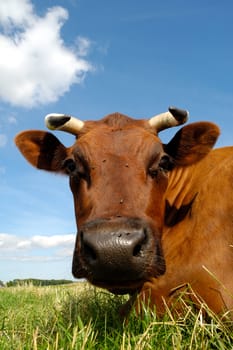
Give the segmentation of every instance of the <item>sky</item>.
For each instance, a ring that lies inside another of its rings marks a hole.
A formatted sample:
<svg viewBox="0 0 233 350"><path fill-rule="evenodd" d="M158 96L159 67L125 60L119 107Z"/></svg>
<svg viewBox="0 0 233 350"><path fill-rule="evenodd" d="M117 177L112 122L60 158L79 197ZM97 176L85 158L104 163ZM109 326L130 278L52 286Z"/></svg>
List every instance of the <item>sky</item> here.
<svg viewBox="0 0 233 350"><path fill-rule="evenodd" d="M233 145L233 2L229 0L197 0L193 1L175 0L115 0L9 0L0 2L0 280L5 282L17 278L72 279L71 267L76 229L72 198L66 177L40 171L30 166L21 155L14 144L15 134L26 129L45 129L44 118L47 113L67 113L84 120L95 120L115 111L137 118L149 118L166 110L170 104L190 110L190 122L205 120L216 122L221 127L221 135L216 147ZM67 146L71 146L75 138L71 135L55 131L56 136ZM177 132L175 128L160 134L162 141L166 142Z"/></svg>

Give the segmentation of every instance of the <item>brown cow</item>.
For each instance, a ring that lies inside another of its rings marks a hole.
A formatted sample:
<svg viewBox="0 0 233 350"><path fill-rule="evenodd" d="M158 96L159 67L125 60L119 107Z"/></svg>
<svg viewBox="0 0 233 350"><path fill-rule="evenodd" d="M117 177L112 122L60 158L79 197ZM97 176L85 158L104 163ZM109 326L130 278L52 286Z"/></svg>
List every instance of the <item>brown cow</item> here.
<svg viewBox="0 0 233 350"><path fill-rule="evenodd" d="M233 308L233 147L212 150L219 133L218 126L208 122L193 123L182 127L168 144L162 144L157 133L168 127L184 123L187 118L187 112L170 107L169 112L154 117L149 120L136 120L118 113L112 114L98 121L82 121L66 115L47 115L46 120L48 128L68 131L76 136L75 144L67 149L53 134L43 131L25 131L16 136L16 144L27 160L35 167L49 171L67 174L70 179L70 185L74 198L75 210L78 232L73 259L73 275L78 278L85 278L95 285L105 288L116 294L137 294L138 298L155 305L159 314L163 313L165 303L169 305L178 291L188 284L200 299L206 302L215 313L222 313Z"/></svg>

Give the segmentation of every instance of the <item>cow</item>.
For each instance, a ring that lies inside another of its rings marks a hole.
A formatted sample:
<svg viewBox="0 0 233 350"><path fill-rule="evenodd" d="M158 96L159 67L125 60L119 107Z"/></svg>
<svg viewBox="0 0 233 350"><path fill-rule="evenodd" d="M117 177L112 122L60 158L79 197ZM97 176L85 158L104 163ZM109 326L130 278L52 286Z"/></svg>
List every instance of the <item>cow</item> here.
<svg viewBox="0 0 233 350"><path fill-rule="evenodd" d="M23 131L16 136L15 143L25 158L36 168L67 175L73 195L78 234L76 240L73 257L72 270L74 278L85 278L94 285L106 289L115 294L130 294L138 311L143 301L156 310L158 315L163 315L167 307L176 308L177 295L189 286L194 304L205 302L215 314L231 313L233 306L233 147L212 149L220 133L219 127L213 123L204 121L187 124L181 127L167 144L163 144L158 135L162 130L184 124L188 117L188 112L171 106L168 111L147 119L134 119L119 113L114 113L95 121L83 121L65 114L50 114L45 117L48 129L65 131L75 136L75 143L70 147L66 147L50 132L35 130Z"/></svg>

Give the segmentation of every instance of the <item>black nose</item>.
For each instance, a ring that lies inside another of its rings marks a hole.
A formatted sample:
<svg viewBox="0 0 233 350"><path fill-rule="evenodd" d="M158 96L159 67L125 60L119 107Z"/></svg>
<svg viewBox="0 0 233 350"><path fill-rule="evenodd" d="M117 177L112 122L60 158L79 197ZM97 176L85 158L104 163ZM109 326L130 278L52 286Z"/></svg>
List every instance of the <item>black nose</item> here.
<svg viewBox="0 0 233 350"><path fill-rule="evenodd" d="M84 226L80 232L81 248L82 253L87 269L92 277L91 279L98 281L122 281L135 280L140 278L144 272L145 266L145 258L146 252L151 242L147 228L137 221L127 222L122 225L122 222L111 222L91 223Z"/></svg>

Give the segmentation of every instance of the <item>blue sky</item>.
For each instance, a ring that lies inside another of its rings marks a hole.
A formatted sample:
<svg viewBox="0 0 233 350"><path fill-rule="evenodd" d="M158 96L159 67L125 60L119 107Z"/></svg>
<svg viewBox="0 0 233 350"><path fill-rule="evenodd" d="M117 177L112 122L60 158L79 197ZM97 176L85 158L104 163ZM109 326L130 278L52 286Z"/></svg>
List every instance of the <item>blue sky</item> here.
<svg viewBox="0 0 233 350"><path fill-rule="evenodd" d="M138 118L148 118L166 110L170 104L189 109L190 121L207 120L215 122L220 126L222 133L217 146L231 145L233 128L233 1L200 0L192 1L121 0L115 1L97 0L9 0L0 3L0 188L0 280L6 281L16 278L71 278L71 263L76 227L74 218L72 197L69 191L67 178L36 170L27 164L14 145L13 139L18 132L25 129L45 129L44 116L52 112L73 114L83 120L97 119L116 111ZM57 132L56 134L67 146L72 144L74 137ZM175 133L175 129L160 134L164 142Z"/></svg>

